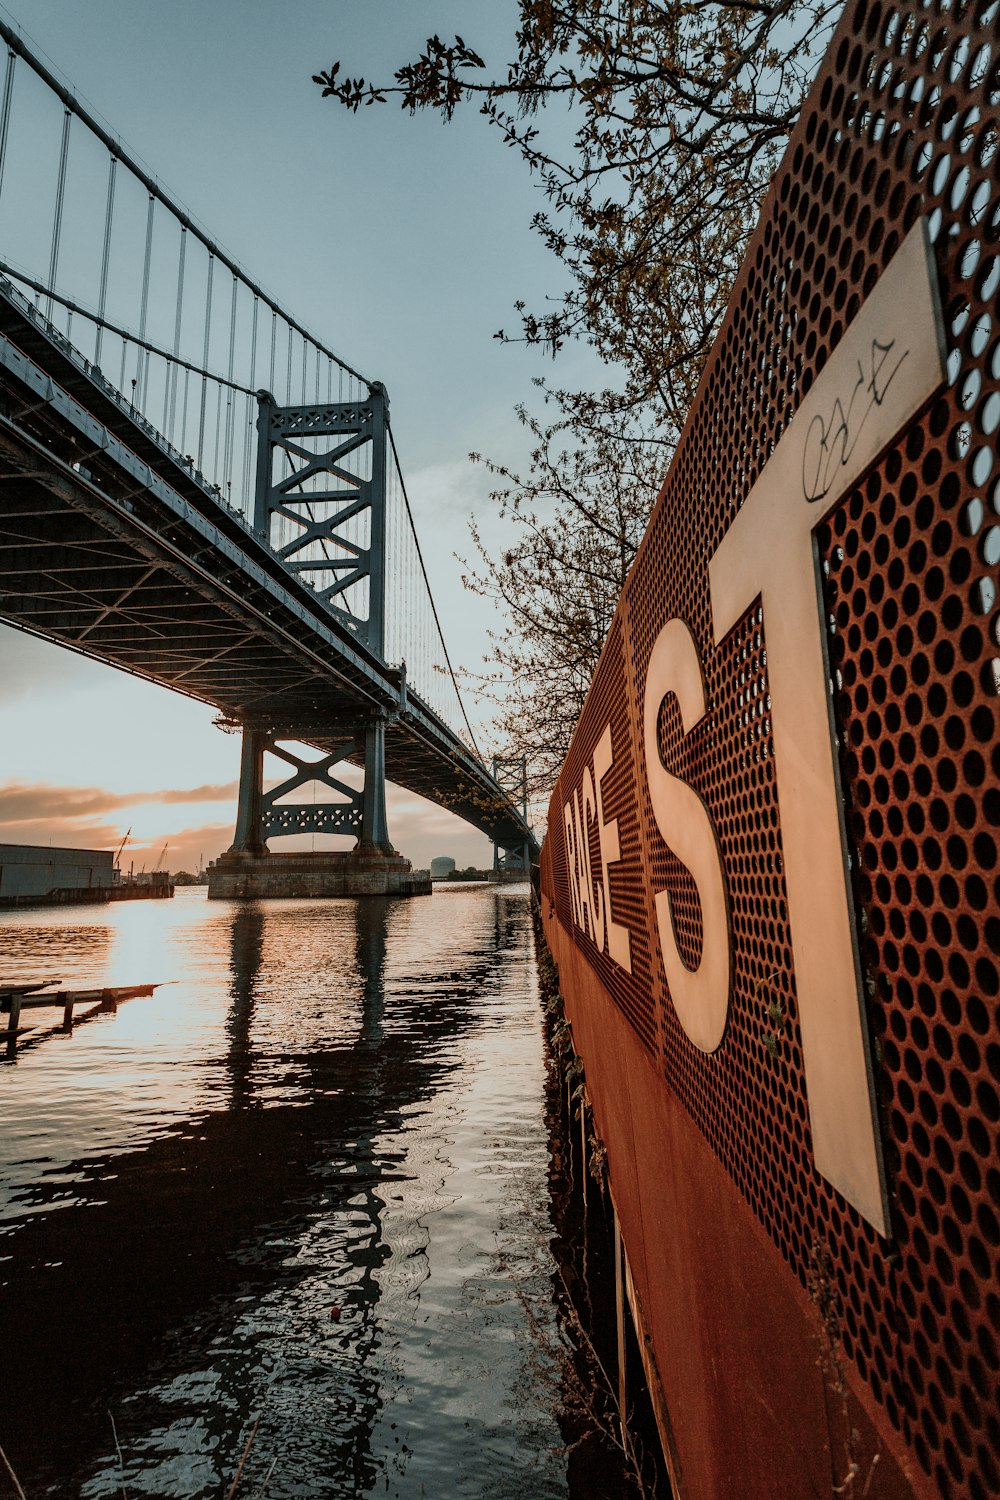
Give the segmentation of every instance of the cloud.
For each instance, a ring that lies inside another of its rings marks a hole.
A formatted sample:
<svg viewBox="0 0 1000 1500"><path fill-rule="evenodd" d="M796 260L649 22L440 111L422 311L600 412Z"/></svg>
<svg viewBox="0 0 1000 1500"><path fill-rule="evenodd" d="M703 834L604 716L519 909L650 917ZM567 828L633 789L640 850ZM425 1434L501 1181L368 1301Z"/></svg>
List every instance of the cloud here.
<svg viewBox="0 0 1000 1500"><path fill-rule="evenodd" d="M497 482L482 465L473 465L467 458L447 460L422 466L407 474L407 489L413 506L418 533L423 538L429 538L445 518L463 519L483 505L490 490L497 487ZM456 531L455 536L464 541L460 531Z"/></svg>
<svg viewBox="0 0 1000 1500"><path fill-rule="evenodd" d="M229 822L186 829L175 835L171 835L164 855L164 841L144 847L128 845L121 858L122 867L126 872L131 864L137 872L144 866L148 870L155 868L159 862L161 868L168 868L175 873L179 870L196 871L200 863L207 863L215 858L233 842L233 824Z"/></svg>
<svg viewBox="0 0 1000 1500"><path fill-rule="evenodd" d="M121 868L127 873L131 865L135 870L155 868L159 862L162 868L195 870L200 860L207 862L230 846L233 836L233 822L228 821L163 833L154 840L147 835L137 842L130 839L120 855ZM20 823L8 831L0 825L0 842L15 842L21 844L117 851L122 843L124 828L99 822L89 823L84 820L70 826L39 819Z"/></svg>
<svg viewBox="0 0 1000 1500"><path fill-rule="evenodd" d="M149 794L137 793L128 798L128 802L156 802L170 804L180 804L236 801L239 784L236 780L223 784L208 784L189 789L178 789Z"/></svg>
<svg viewBox="0 0 1000 1500"><path fill-rule="evenodd" d="M60 787L42 783L10 783L0 787L0 824L23 823L35 821L74 820L91 818L129 807L150 804L188 804L235 801L239 783L230 782L223 784L208 784L193 788L117 794L101 788Z"/></svg>
<svg viewBox="0 0 1000 1500"><path fill-rule="evenodd" d="M109 811L121 805L121 799L98 789L80 789L49 787L43 784L24 785L16 783L0 788L0 823L32 822L41 819L65 818L78 819Z"/></svg>
<svg viewBox="0 0 1000 1500"><path fill-rule="evenodd" d="M69 827L65 822L56 823L44 818L23 819L8 829L0 823L0 843L8 842L22 845L49 846L94 849L116 849L121 842L123 832L117 826L103 823L88 823L84 821Z"/></svg>
<svg viewBox="0 0 1000 1500"><path fill-rule="evenodd" d="M154 868L160 860L172 870L197 868L200 859L207 863L232 844L237 783L206 784L192 788L122 794L95 787L76 788L42 783L12 782L0 787L0 842L117 850L130 821L133 833L121 857L122 868ZM488 840L447 811L392 785L387 787L389 827L394 844L419 867L426 867L435 855L447 852L461 864L490 864L492 856ZM184 813L157 813L154 809L199 804L229 804L223 821L190 827ZM352 841L302 835L272 840L272 852L350 847Z"/></svg>

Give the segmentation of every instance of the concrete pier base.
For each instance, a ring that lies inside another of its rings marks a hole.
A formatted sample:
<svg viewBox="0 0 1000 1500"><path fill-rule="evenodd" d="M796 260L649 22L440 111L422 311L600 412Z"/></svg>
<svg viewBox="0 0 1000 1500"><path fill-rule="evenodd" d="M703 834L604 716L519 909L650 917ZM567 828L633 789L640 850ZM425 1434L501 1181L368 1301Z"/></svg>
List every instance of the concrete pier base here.
<svg viewBox="0 0 1000 1500"><path fill-rule="evenodd" d="M410 862L397 853L386 853L376 850L353 850L294 853L251 853L228 851L208 866L208 899L251 899L273 897L311 897L383 895L413 896L432 893L428 872L413 871Z"/></svg>

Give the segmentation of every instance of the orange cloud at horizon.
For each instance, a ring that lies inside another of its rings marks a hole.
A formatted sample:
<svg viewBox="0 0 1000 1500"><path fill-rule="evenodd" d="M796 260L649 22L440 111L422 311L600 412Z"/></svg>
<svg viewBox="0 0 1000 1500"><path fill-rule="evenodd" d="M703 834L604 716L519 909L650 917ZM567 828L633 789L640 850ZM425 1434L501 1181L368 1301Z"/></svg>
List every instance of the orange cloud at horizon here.
<svg viewBox="0 0 1000 1500"><path fill-rule="evenodd" d="M61 817L75 819L129 807L151 804L195 804L207 802L231 803L236 799L239 783L234 781L225 784L205 785L193 788L116 794L103 788L91 787L56 786L37 782L0 784L0 825Z"/></svg>
<svg viewBox="0 0 1000 1500"><path fill-rule="evenodd" d="M94 786L80 787L14 780L0 786L0 843L118 850L128 831L130 835L119 860L123 870L161 867L192 872L211 861L231 845L235 823L238 783L232 782L125 794ZM386 792L392 842L418 867L427 867L434 855L449 854L460 864L487 865L493 857L487 839L451 814L412 794L389 785ZM354 838L295 835L276 840L271 847L280 850L351 848ZM206 824L192 824L191 808L215 803L219 818Z"/></svg>

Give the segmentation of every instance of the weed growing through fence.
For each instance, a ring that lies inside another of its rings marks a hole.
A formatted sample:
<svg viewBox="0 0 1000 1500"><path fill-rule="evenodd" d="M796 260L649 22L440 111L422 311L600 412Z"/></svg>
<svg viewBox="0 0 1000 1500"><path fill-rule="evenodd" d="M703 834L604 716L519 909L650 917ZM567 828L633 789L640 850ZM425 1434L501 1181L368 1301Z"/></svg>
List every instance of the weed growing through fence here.
<svg viewBox="0 0 1000 1500"><path fill-rule="evenodd" d="M876 1450L864 1474L861 1458L861 1436L851 1422L848 1398L849 1394L841 1340L840 1306L829 1249L817 1240L813 1247L807 1287L810 1298L820 1314L822 1330L821 1350L818 1362L828 1386L838 1401L845 1432L843 1478L832 1477L831 1490L833 1496L848 1496L852 1500L868 1500L881 1457L881 1450Z"/></svg>

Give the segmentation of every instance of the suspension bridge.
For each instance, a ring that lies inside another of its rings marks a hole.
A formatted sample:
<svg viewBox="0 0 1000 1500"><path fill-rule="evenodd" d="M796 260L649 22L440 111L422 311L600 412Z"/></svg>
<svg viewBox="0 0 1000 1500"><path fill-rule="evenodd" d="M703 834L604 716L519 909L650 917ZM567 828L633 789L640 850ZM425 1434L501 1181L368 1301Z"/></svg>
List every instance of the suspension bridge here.
<svg viewBox="0 0 1000 1500"><path fill-rule="evenodd" d="M215 706L222 727L243 732L240 797L232 856L252 861L266 854L268 839L300 833L352 835L367 855L392 853L385 808L386 779L452 811L492 839L499 862L523 863L533 850L522 777L479 755L441 631L391 429L386 390L351 367L265 292L26 46L18 33L0 20L7 51L0 116L0 620ZM263 766L267 751L281 757L289 772L281 784L265 789ZM344 762L365 769L362 789L342 779ZM324 799L300 800L310 782Z"/></svg>

